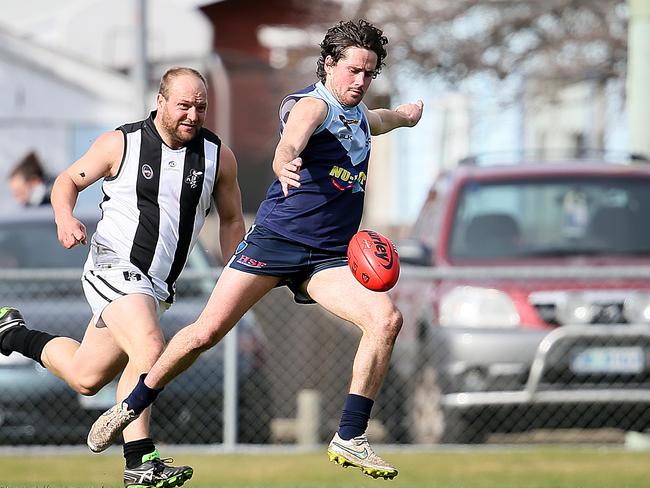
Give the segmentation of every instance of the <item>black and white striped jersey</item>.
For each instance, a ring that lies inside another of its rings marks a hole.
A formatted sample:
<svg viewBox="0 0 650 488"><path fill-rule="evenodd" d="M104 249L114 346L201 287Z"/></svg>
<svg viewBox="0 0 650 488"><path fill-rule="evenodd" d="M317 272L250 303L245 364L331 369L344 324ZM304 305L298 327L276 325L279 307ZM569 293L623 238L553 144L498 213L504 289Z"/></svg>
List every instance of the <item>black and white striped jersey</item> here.
<svg viewBox="0 0 650 488"><path fill-rule="evenodd" d="M150 278L159 300L173 302L175 282L185 265L188 255L196 240L211 206L213 190L217 176L221 141L215 134L204 128L200 130L199 134L182 149L173 150L164 143L154 125L155 111L148 119L119 127L125 137L125 148L122 161L116 177L105 178L102 187L104 197L101 207L103 213L92 240L93 244L114 252L120 260L129 261Z"/></svg>

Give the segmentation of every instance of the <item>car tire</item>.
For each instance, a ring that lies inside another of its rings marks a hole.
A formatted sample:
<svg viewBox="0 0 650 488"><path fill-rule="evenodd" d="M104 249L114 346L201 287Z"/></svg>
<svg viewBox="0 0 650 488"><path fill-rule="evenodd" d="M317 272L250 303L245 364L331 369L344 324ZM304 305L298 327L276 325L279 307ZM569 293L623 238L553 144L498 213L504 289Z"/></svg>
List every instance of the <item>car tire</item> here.
<svg viewBox="0 0 650 488"><path fill-rule="evenodd" d="M152 432L154 439L161 442L173 444L210 444L222 442L223 423L222 414L222 406L223 402L220 397L214 398L202 397L189 399L167 395L164 401L160 401L155 407L152 413Z"/></svg>
<svg viewBox="0 0 650 488"><path fill-rule="evenodd" d="M414 443L421 444L436 444L442 442L444 435L445 421L442 409L440 404L442 395L437 379L437 371L431 366L425 366L416 376L412 395L411 396L409 416L409 430L411 439Z"/></svg>
<svg viewBox="0 0 650 488"><path fill-rule="evenodd" d="M465 443L479 443L485 441L485 432L476 425L473 421L460 411L444 409L442 405L442 399L443 393L440 385L439 374L433 366L427 365L422 367L416 376L410 403L409 416L409 431L412 442L418 444Z"/></svg>
<svg viewBox="0 0 650 488"><path fill-rule="evenodd" d="M407 412L408 406L406 401L396 401L396 399L406 399L409 397L408 386L400 374L395 366L391 364L384 380L383 385L375 402L373 413L374 418L382 423L385 429L385 436L382 442L394 444L410 442L410 436L407 427Z"/></svg>
<svg viewBox="0 0 650 488"><path fill-rule="evenodd" d="M270 383L263 371L254 371L256 372L244 380L240 385L239 400L238 443L247 444L264 444L270 442L271 434L271 430L270 426L272 417L271 408Z"/></svg>

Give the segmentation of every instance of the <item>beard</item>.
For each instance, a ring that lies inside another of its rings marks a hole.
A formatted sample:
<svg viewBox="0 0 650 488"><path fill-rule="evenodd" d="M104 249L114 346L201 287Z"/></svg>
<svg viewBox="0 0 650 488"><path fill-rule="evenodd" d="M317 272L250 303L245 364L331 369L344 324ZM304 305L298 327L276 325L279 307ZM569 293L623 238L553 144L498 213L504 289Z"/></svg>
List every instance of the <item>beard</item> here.
<svg viewBox="0 0 650 488"><path fill-rule="evenodd" d="M179 124L170 134L174 140L179 142L185 144L192 140L197 135L199 128L198 126L189 127L185 126Z"/></svg>
<svg viewBox="0 0 650 488"><path fill-rule="evenodd" d="M201 128L201 124L197 124L193 126L187 126L173 119L166 114L163 114L162 123L163 128L175 145L182 146L186 145L189 142L197 135L200 128Z"/></svg>
<svg viewBox="0 0 650 488"><path fill-rule="evenodd" d="M346 107L351 108L355 107L361 103L364 97L365 93L363 92L359 94L355 93L346 90L341 92L333 92L336 98L342 105Z"/></svg>

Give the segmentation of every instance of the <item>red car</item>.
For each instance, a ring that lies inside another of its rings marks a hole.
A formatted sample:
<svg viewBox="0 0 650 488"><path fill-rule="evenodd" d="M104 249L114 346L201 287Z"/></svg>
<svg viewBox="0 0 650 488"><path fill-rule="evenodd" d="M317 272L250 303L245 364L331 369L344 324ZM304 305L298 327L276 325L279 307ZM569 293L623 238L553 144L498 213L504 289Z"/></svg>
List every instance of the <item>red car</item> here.
<svg viewBox="0 0 650 488"><path fill-rule="evenodd" d="M492 166L463 165L441 176L434 185L416 223L411 238L399 247L401 262L434 267L420 270L407 266L393 294L405 316L405 325L396 345L394 369L411 380L404 426L413 442L483 442L492 432L520 432L538 429L610 427L625 430L643 430L650 427L650 201L650 164L616 164L601 162L575 161L571 162Z"/></svg>

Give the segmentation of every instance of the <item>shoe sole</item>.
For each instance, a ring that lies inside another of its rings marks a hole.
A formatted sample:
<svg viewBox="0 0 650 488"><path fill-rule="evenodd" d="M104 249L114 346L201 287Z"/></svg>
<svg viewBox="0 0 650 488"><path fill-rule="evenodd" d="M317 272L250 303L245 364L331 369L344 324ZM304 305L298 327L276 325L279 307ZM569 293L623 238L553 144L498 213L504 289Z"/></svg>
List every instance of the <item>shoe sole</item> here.
<svg viewBox="0 0 650 488"><path fill-rule="evenodd" d="M331 461L345 468L350 466L359 468L365 474L375 479L379 478L383 478L387 480L391 480L397 476L398 472L397 470L387 470L363 466L342 456L342 455L331 450L327 451L330 462Z"/></svg>
<svg viewBox="0 0 650 488"><path fill-rule="evenodd" d="M103 452L113 445L115 441L115 439L114 439L102 446L99 446L91 442L90 438L87 438L87 442L86 443L89 449L94 453L99 453ZM1 486L0 484L0 488L2 488Z"/></svg>
<svg viewBox="0 0 650 488"><path fill-rule="evenodd" d="M127 486L126 488L173 488L182 486L185 482L191 479L193 475L193 469L189 469L184 472L177 475L166 480L160 482L154 485L132 484Z"/></svg>
<svg viewBox="0 0 650 488"><path fill-rule="evenodd" d="M111 443L107 443L105 447L100 447L92 442L90 439L92 432L92 430L87 437L87 441L86 443L89 449L94 453L100 453L104 451L113 444Z"/></svg>
<svg viewBox="0 0 650 488"><path fill-rule="evenodd" d="M103 452L111 446L119 435L128 425L137 419L139 415L130 419L117 430L113 432L113 435L106 441L104 441L99 444L93 441L92 438L95 437L96 431L100 428L96 424L104 417L111 413L113 409L111 408L102 414L92 425L87 437L86 442L87 446L92 452L97 453Z"/></svg>
<svg viewBox="0 0 650 488"><path fill-rule="evenodd" d="M88 440L87 441L87 445L90 450L94 453L100 453L104 451L106 449L101 449L96 446L93 444Z"/></svg>

